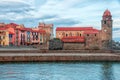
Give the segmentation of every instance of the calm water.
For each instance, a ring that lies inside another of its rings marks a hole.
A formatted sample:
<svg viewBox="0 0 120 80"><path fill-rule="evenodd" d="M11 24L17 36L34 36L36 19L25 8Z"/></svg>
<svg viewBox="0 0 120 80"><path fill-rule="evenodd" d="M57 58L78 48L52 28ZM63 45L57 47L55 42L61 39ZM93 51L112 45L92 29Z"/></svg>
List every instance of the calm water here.
<svg viewBox="0 0 120 80"><path fill-rule="evenodd" d="M93 62L62 62L56 63L58 62L37 62L39 63L35 62L37 63L8 63L0 64L0 80L120 80L120 63L115 63L101 62L103 63L97 62L93 63Z"/></svg>

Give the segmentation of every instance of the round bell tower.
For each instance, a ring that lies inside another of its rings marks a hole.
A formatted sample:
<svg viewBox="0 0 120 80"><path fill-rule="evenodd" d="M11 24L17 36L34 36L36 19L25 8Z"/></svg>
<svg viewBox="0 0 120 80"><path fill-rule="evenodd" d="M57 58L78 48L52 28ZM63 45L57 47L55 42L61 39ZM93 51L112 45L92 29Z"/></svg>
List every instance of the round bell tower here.
<svg viewBox="0 0 120 80"><path fill-rule="evenodd" d="M108 9L106 10L105 11L103 14L101 23L102 27L102 31L101 29L102 33L101 32L102 36L101 34L102 48L105 49L112 49L112 17L111 13Z"/></svg>

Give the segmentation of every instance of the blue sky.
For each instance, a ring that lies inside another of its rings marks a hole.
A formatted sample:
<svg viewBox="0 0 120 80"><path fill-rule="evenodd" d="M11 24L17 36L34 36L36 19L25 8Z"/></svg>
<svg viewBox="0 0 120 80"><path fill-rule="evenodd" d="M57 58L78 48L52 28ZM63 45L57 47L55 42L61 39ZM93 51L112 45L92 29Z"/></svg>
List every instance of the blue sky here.
<svg viewBox="0 0 120 80"><path fill-rule="evenodd" d="M39 22L52 23L54 24L54 28L58 27L59 26L93 26L94 28L101 29L101 21L103 13L106 9L109 9L111 12L113 20L113 39L119 41L120 41L120 0L0 0L0 22L3 23L1 22L7 23L14 22L18 24L23 24L27 27L37 27L37 26Z"/></svg>

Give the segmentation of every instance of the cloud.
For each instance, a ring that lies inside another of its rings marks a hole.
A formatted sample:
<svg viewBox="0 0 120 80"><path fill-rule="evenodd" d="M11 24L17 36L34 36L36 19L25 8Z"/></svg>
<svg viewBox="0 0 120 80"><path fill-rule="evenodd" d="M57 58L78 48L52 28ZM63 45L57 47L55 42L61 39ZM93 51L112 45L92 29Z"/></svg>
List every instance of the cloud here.
<svg viewBox="0 0 120 80"><path fill-rule="evenodd" d="M15 1L17 0L1 0L0 3L0 9L3 14L6 13L10 13L8 12L13 13L23 13L28 12L32 10L34 10L34 9L30 4L25 2L26 1L19 0Z"/></svg>
<svg viewBox="0 0 120 80"><path fill-rule="evenodd" d="M94 28L101 29L101 23L103 12L108 8L111 12L113 19L113 28L114 32L117 31L119 31L120 24L120 9L119 11L120 5L120 0L111 0L113 1L105 0L91 0L93 1L85 0L0 0L0 22L5 22L9 23L10 22L14 22L22 24L25 24L25 26L37 26L39 22L53 23L55 28L58 26L93 26ZM120 38L119 36L117 36L113 38ZM117 35L116 33L115 35Z"/></svg>
<svg viewBox="0 0 120 80"><path fill-rule="evenodd" d="M120 30L116 30L118 31L113 31L113 38L120 38L119 34L120 36Z"/></svg>
<svg viewBox="0 0 120 80"><path fill-rule="evenodd" d="M44 21L44 20L48 19L57 18L59 16L55 15L44 15L39 18Z"/></svg>
<svg viewBox="0 0 120 80"><path fill-rule="evenodd" d="M117 31L120 30L120 28L113 28L113 31Z"/></svg>
<svg viewBox="0 0 120 80"><path fill-rule="evenodd" d="M114 19L113 22L113 26L114 24L113 28L120 28L120 19Z"/></svg>
<svg viewBox="0 0 120 80"><path fill-rule="evenodd" d="M49 19L44 20L44 22L48 23L52 23L58 26L71 26L79 23L82 23L78 21L70 18L58 18L60 17L56 18L57 17Z"/></svg>

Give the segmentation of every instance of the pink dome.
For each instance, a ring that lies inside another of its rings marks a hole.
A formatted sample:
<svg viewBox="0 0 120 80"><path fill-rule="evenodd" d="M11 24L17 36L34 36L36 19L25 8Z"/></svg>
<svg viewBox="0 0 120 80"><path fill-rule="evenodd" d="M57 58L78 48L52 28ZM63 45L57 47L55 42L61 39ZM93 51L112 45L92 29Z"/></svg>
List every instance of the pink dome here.
<svg viewBox="0 0 120 80"><path fill-rule="evenodd" d="M103 16L111 16L111 13L108 9L104 12Z"/></svg>

